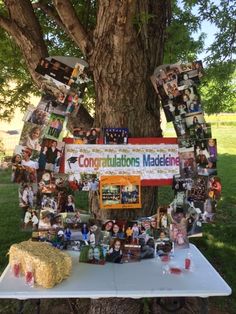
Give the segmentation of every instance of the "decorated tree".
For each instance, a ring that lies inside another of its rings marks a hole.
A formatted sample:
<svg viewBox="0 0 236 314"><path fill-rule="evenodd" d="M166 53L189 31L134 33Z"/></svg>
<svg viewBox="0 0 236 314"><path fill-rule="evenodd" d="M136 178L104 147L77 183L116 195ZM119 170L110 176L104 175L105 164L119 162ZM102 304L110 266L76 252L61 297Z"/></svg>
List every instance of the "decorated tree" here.
<svg viewBox="0 0 236 314"><path fill-rule="evenodd" d="M93 125L97 127L128 127L133 137L161 136L159 105L155 92L151 85L150 76L156 66L162 63L164 50L165 32L171 17L171 6L170 1L102 1L96 4L96 22L92 23L86 29L79 18L74 7L70 1L53 1L53 5L42 1L32 4L30 0L11 1L6 0L4 10L0 20L0 26L6 31L19 47L31 76L36 84L41 87L40 78L34 70L41 57L48 57L47 43L44 38L39 21L42 21L42 11L52 17L54 22L61 27L79 48L89 65L89 69L94 85L96 104ZM144 208L143 215L149 215L156 207L156 189L146 189L143 194ZM91 127L92 121L87 111L81 107L78 117L77 125ZM91 1L90 5L95 7L95 3ZM113 210L112 215L118 215ZM35 13L38 9L43 10ZM138 213L133 211L134 216Z"/></svg>
<svg viewBox="0 0 236 314"><path fill-rule="evenodd" d="M160 126L160 110L158 98L151 84L150 77L156 67L164 62L164 48L167 35L175 39L176 28L167 29L171 21L173 7L180 20L185 18L177 10L175 1L167 0L138 0L134 1L126 0L74 1L66 0L40 1L20 0L4 0L1 6L0 24L1 30L1 36L6 44L5 55L10 52L11 60L11 66L3 63L2 79L7 78L6 83L11 79L24 83L20 87L23 95L26 90L30 91L34 89L31 82L31 78L39 89L43 86L40 77L34 70L40 59L57 53L78 56L83 56L89 65L89 71L94 85L95 97L95 115L92 119L87 110L81 105L77 118L72 122L78 126L89 127L128 127L133 137L159 137L163 135ZM117 300L95 301L89 302L89 313L111 313L119 309L119 313L127 313L140 312L140 302L130 300L119 304ZM142 216L151 215L157 206L157 188L144 188L142 192L143 201ZM169 61L175 62L177 57L187 58L189 54L183 54L181 48L173 53L170 41L165 52L169 54ZM198 24L198 20L189 20L191 6L199 1L191 1L191 5L185 3L188 22ZM19 94L19 83L17 91L11 90L11 99L17 98ZM120 211L106 212L111 217L119 218ZM133 218L142 212L133 210L129 218ZM186 26L179 29L189 38ZM2 87L3 102L7 97L6 90ZM194 58L198 47L189 46L195 53L190 57ZM4 50L1 51L1 58L4 63ZM22 102L26 104L26 99L22 96ZM127 214L122 210L122 218Z"/></svg>

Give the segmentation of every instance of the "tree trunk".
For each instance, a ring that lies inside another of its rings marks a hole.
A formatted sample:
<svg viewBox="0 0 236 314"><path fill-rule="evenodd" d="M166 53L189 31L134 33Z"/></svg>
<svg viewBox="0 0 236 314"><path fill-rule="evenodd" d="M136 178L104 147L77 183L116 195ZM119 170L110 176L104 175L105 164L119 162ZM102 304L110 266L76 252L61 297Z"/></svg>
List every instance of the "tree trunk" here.
<svg viewBox="0 0 236 314"><path fill-rule="evenodd" d="M96 96L96 104L95 127L128 127L132 137L142 137L161 136L159 103L150 82L150 77L155 67L163 62L164 33L167 21L169 6L169 1L117 1L113 0L100 3L97 19L97 26L94 33L94 50L90 59L88 60L93 73ZM142 209L132 210L106 210L101 216L112 219L133 219L139 216L149 216L156 210L157 202L157 188L142 188ZM139 300L125 299L117 300L114 304L113 300L105 299L105 302L101 300L91 300L88 313L142 313L142 304ZM135 17L150 13L155 14L155 19L148 24L134 25ZM116 309L116 304L120 304Z"/></svg>
<svg viewBox="0 0 236 314"><path fill-rule="evenodd" d="M94 33L94 50L92 56L88 61L93 72L95 90L96 92L96 111L94 127L128 127L132 137L159 137L163 135L160 126L160 117L159 104L157 97L151 84L150 77L153 72L154 68L162 62L163 56L164 32L167 21L167 14L162 14L168 10L168 1L104 1L102 6L100 3L97 19L97 26ZM103 216L112 219L117 219L121 218L133 219L139 216L146 216L151 215L155 211L157 204L157 188L142 188L142 209L132 210L107 210L103 211ZM151 18L146 22L141 20L141 16L146 15L147 19L152 14L156 16Z"/></svg>

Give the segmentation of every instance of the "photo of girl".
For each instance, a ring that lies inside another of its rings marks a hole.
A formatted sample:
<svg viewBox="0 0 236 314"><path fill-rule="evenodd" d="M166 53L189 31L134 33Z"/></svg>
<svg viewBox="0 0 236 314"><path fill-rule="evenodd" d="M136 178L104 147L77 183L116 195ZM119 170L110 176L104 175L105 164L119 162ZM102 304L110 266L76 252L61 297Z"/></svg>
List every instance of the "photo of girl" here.
<svg viewBox="0 0 236 314"><path fill-rule="evenodd" d="M20 141L20 145L22 145L34 150L40 151L41 149L40 141L42 136L42 130L43 130L42 126L37 125L27 122L25 122L21 135Z"/></svg>
<svg viewBox="0 0 236 314"><path fill-rule="evenodd" d="M116 263L120 263L122 258L122 247L123 245L121 240L117 238L115 238L112 243L110 248L106 256L106 260L107 262Z"/></svg>
<svg viewBox="0 0 236 314"><path fill-rule="evenodd" d="M95 128L93 129L91 129L89 133L87 135L87 140L88 142L86 143L91 144L97 144L98 142L99 134Z"/></svg>
<svg viewBox="0 0 236 314"><path fill-rule="evenodd" d="M197 127L197 126L205 123L205 119L203 113L201 112L196 112L192 113L189 113L185 115L185 120L187 127L187 128L194 127L194 128Z"/></svg>
<svg viewBox="0 0 236 314"><path fill-rule="evenodd" d="M105 263L102 247L99 245L95 246L87 245L82 247L80 253L79 262L90 263L88 264L104 265Z"/></svg>
<svg viewBox="0 0 236 314"><path fill-rule="evenodd" d="M74 197L72 195L68 195L66 204L64 208L64 211L62 212L75 212L75 208Z"/></svg>
<svg viewBox="0 0 236 314"><path fill-rule="evenodd" d="M208 148L209 156L208 160L213 163L215 163L217 160L217 146L216 139L208 139Z"/></svg>

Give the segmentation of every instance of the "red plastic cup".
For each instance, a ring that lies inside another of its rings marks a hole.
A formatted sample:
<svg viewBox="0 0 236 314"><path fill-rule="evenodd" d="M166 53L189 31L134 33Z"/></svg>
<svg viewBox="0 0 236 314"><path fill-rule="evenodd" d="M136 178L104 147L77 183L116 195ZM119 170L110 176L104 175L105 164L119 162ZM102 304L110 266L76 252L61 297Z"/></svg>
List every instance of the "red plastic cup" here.
<svg viewBox="0 0 236 314"><path fill-rule="evenodd" d="M33 272L29 271L26 271L25 276L25 280L27 284L32 285L34 280L33 276Z"/></svg>
<svg viewBox="0 0 236 314"><path fill-rule="evenodd" d="M13 273L15 277L19 277L20 275L20 265L21 264L17 263L13 265L13 270L12 268L13 272Z"/></svg>
<svg viewBox="0 0 236 314"><path fill-rule="evenodd" d="M173 274L181 274L182 272L183 271L179 268L175 267L171 267L170 269L170 273Z"/></svg>
<svg viewBox="0 0 236 314"><path fill-rule="evenodd" d="M185 269L189 270L190 268L191 262L190 258L186 258L185 261Z"/></svg>

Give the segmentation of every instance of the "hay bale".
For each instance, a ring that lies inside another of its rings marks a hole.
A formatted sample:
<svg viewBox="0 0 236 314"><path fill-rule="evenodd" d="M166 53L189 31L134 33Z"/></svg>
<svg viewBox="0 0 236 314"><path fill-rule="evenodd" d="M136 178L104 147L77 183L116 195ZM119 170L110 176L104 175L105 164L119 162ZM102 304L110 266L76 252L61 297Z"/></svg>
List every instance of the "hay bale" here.
<svg viewBox="0 0 236 314"><path fill-rule="evenodd" d="M34 275L35 283L45 288L51 288L69 276L72 268L72 261L71 257L67 254L57 249L46 243L40 242L25 241L18 244L14 244L10 247L9 254L9 262L12 267L17 261L20 265L20 270L23 275L29 270L29 266L32 270Z"/></svg>

